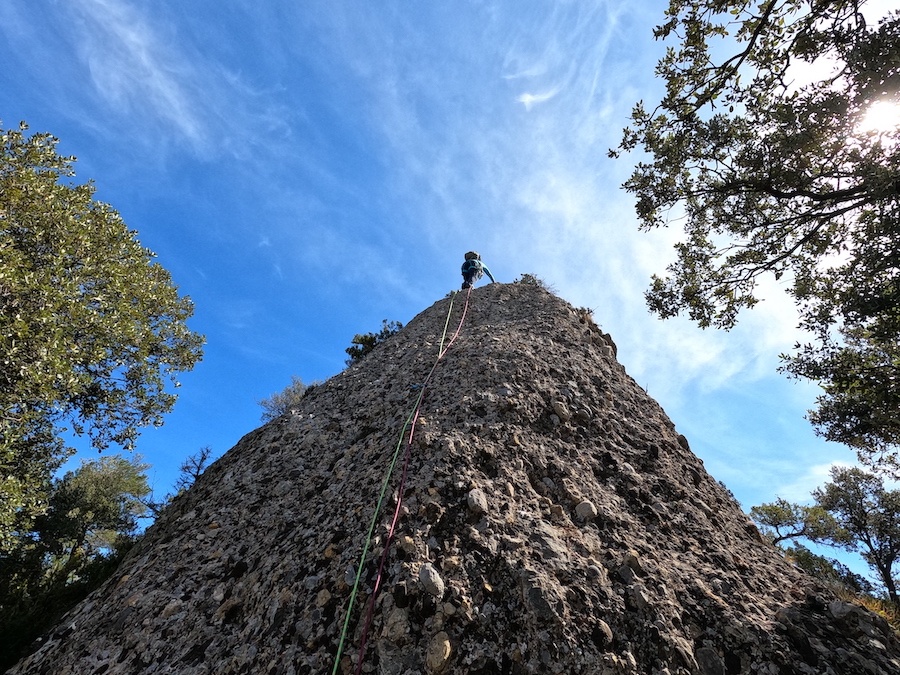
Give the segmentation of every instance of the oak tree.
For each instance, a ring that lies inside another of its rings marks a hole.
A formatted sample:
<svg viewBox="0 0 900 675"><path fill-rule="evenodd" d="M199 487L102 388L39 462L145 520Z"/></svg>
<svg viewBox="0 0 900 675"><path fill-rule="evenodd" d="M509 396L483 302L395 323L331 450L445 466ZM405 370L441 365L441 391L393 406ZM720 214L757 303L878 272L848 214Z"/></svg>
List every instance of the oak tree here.
<svg viewBox="0 0 900 675"><path fill-rule="evenodd" d="M826 539L845 542L849 540L849 534L841 530L835 518L819 505L807 505L795 504L779 498L774 502L751 507L750 516L761 528L763 535L767 537L775 544L791 539L804 538L815 541Z"/></svg>
<svg viewBox="0 0 900 675"><path fill-rule="evenodd" d="M833 467L831 471L831 481L812 493L816 503L832 515L842 530L852 535L850 541L833 543L858 553L876 574L883 585L890 600L896 604L899 600L895 567L900 559L900 490L888 488L879 474L857 468Z"/></svg>
<svg viewBox="0 0 900 675"><path fill-rule="evenodd" d="M136 455L126 458L117 454L82 462L78 469L68 472L60 479L56 480L50 496L48 511L36 519L35 528L41 546L46 553L44 560L53 562L48 572L52 580L65 584L91 560L115 550L121 537L133 537L138 528L138 520L150 513L144 500L151 492L145 471L150 467Z"/></svg>
<svg viewBox="0 0 900 675"><path fill-rule="evenodd" d="M93 183L74 183L74 158L57 154L57 139L46 133L28 135L24 122L16 129L0 130L0 554L10 549L16 532L28 531L30 522L46 508L52 475L68 453L60 435L66 430L87 436L94 447L101 450L113 443L131 450L141 426L160 425L175 401L176 373L190 370L200 358L203 338L185 325L194 308L189 298L180 296L170 276L111 206L96 199Z"/></svg>
<svg viewBox="0 0 900 675"><path fill-rule="evenodd" d="M646 297L652 311L664 318L684 312L702 327L732 328L741 312L759 302L759 283L765 275L780 281L793 298L810 339L782 357L784 372L819 382L823 391L810 418L820 434L869 454L891 452L900 441L900 211L900 111L880 129L862 123L873 107L900 103L900 13L866 20L863 0L812 2L805 0L671 0L663 23L655 29L655 37L671 42L655 71L665 84L665 94L657 105L637 104L619 147L610 155L636 150L646 153L623 186L634 195L641 229L650 230L677 222L684 232L665 276L655 276Z"/></svg>

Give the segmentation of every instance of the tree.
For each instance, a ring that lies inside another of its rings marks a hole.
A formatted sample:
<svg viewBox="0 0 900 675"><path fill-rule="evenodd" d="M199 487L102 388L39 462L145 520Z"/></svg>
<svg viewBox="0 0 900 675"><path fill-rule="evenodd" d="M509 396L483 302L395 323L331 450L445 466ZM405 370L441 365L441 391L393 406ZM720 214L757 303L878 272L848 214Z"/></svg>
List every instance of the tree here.
<svg viewBox="0 0 900 675"><path fill-rule="evenodd" d="M833 467L831 471L832 482L813 492L813 497L819 505L833 515L841 528L851 534L852 541L840 545L849 550L858 552L876 573L886 589L889 599L896 604L899 600L894 573L894 568L900 556L900 490L888 490L879 475L856 468Z"/></svg>
<svg viewBox="0 0 900 675"><path fill-rule="evenodd" d="M776 544L789 539L806 538L812 541L820 541L824 539L848 541L848 534L842 531L834 517L819 505L810 506L794 504L778 497L775 502L752 507L750 513L751 517L761 528L764 535L771 539L772 543Z"/></svg>
<svg viewBox="0 0 900 675"><path fill-rule="evenodd" d="M291 384L281 391L259 401L259 405L263 408L263 412L261 416L261 421L267 422L287 413L298 405L306 391L307 387L298 376L292 376Z"/></svg>
<svg viewBox="0 0 900 675"><path fill-rule="evenodd" d="M831 470L831 481L812 493L815 504L811 506L796 505L779 498L775 503L760 505L751 509L751 517L775 543L790 539L803 538L813 542L858 553L878 577L891 601L898 604L898 598L894 568L900 557L900 491L886 488L881 474L856 468L835 466ZM822 569L821 562L800 555L811 566Z"/></svg>
<svg viewBox="0 0 900 675"><path fill-rule="evenodd" d="M132 537L137 530L139 518L147 515L149 510L143 500L150 492L145 472L150 467L137 456L126 458L116 455L83 462L78 470L68 472L56 484L51 495L47 512L37 518L35 525L42 547L54 562L51 573L61 583L68 583L73 575L90 560L116 550L120 537Z"/></svg>
<svg viewBox="0 0 900 675"><path fill-rule="evenodd" d="M0 671L16 661L25 647L113 572L121 557L135 541L139 519L148 513L143 501L150 492L145 471L149 467L138 457L105 456L99 459L85 462L52 483L47 511L35 519L31 530L20 533L15 550L0 555L0 632L4 637L0 651Z"/></svg>
<svg viewBox="0 0 900 675"><path fill-rule="evenodd" d="M345 361L348 366L358 362L374 349L377 345L398 332L403 328L403 324L397 321L389 322L383 319L382 328L378 333L371 332L366 334L358 334L354 336L351 346L344 351L351 357Z"/></svg>
<svg viewBox="0 0 900 675"><path fill-rule="evenodd" d="M102 450L113 444L132 449L141 426L160 425L176 399L166 385L178 386L174 374L191 369L200 358L203 337L189 330L185 322L194 311L190 298L180 296L168 273L153 260L154 254L142 246L114 209L95 199L93 183L74 185L74 158L57 155L57 139L47 133L27 136L24 122L18 129L0 130L0 398L0 553L14 545L14 532L27 531L32 520L46 508L51 476L68 454L60 435L65 430L87 435L94 447Z"/></svg>
<svg viewBox="0 0 900 675"><path fill-rule="evenodd" d="M556 292L552 287L543 280L535 275L527 273L523 273L519 278L515 279L513 283L518 283L528 285L534 285L539 287L552 293Z"/></svg>
<svg viewBox="0 0 900 675"><path fill-rule="evenodd" d="M900 14L891 14L874 27L864 19L859 0L809 3L792 0L735 1L707 0L671 0L665 21L654 33L658 39L674 38L679 44L669 47L656 69L666 85L666 94L652 111L637 103L620 145L611 156L641 148L650 158L639 163L623 187L636 196L636 209L643 231L669 225L670 217L683 218L684 239L675 245L676 257L664 277L655 276L646 297L650 309L663 318L685 312L702 327L732 328L740 311L758 303L758 284L765 274L787 284L811 341L781 358L788 375L816 380L824 389L810 418L819 434L869 454L888 452L900 439L900 242L900 127L867 131L861 121L873 104L897 100L900 89ZM808 72L826 73L805 85L801 78Z"/></svg>
<svg viewBox="0 0 900 675"><path fill-rule="evenodd" d="M212 450L210 446L204 446L195 453L187 457L181 464L179 468L179 474L175 482L175 492L167 492L161 500L149 495L142 499L143 504L147 508L154 518L158 517L167 506L172 502L174 498L190 488L208 467L208 463L212 455Z"/></svg>
<svg viewBox="0 0 900 675"><path fill-rule="evenodd" d="M176 489L179 493L190 488L207 468L209 460L212 455L212 450L210 446L204 446L196 453L190 456L183 461L179 468L179 475L175 485Z"/></svg>

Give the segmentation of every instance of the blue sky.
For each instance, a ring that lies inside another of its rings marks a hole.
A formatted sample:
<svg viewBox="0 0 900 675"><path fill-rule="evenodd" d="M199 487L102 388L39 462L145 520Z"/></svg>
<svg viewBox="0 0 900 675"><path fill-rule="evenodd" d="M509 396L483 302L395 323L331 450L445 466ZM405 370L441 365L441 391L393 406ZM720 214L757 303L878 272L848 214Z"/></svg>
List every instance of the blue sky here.
<svg viewBox="0 0 900 675"><path fill-rule="evenodd" d="M663 271L678 231L638 233L632 198L619 188L638 157L608 160L636 100L657 101L662 89L652 70L664 47L651 38L667 2L541 1L440 3L331 1L6 0L0 27L0 118L7 129L25 119L33 130L57 135L62 153L77 155L78 180L95 180L98 198L113 205L197 306L191 327L207 336L205 360L181 379L180 400L163 428L144 431L139 446L158 496L171 489L181 460L207 444L218 457L260 423L259 400L283 389L295 374L308 383L340 372L353 334L378 330L383 319L405 322L459 285L463 252L477 248L500 282L535 273L575 306L591 307L599 324L612 334L626 369L666 410L711 473L731 489L745 508L780 496L800 501L825 480L831 463L854 461L849 449L819 440L803 417L817 395L814 385L789 381L777 373L778 355L797 339L793 306L773 281L763 302L730 333L702 331L686 320L660 321L648 314L642 296L652 273Z"/></svg>

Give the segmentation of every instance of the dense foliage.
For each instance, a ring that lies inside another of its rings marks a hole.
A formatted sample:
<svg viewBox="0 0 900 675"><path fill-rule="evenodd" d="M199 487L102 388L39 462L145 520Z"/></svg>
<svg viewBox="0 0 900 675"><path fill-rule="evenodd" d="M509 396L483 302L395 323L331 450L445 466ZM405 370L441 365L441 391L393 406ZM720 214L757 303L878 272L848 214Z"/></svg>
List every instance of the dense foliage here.
<svg viewBox="0 0 900 675"><path fill-rule="evenodd" d="M674 40L656 69L666 86L665 96L653 109L638 103L619 147L610 154L639 149L647 153L624 186L634 195L642 229L648 230L678 222L685 232L665 277L655 277L646 298L651 309L663 318L685 312L702 326L733 327L740 311L758 303L759 283L766 275L784 285L793 297L810 340L783 357L785 372L817 381L824 390L811 417L819 433L869 454L889 451L900 442L900 214L900 113L882 129L867 128L863 120L873 106L900 103L900 13L875 22L865 20L863 0L816 2L804 0L671 0L664 24L655 29L656 38Z"/></svg>
<svg viewBox="0 0 900 675"><path fill-rule="evenodd" d="M851 551L858 552L878 577L884 586L888 597L894 603L900 602L894 570L900 556L900 490L887 488L882 477L877 474L857 468L835 467L831 471L832 480L813 492L813 497L820 506L834 516L840 530L850 534L850 541L844 542L835 538L835 543Z"/></svg>
<svg viewBox="0 0 900 675"><path fill-rule="evenodd" d="M131 450L141 426L159 425L176 398L167 388L177 373L191 369L201 356L202 337L188 329L185 323L194 310L189 298L180 297L170 277L110 206L94 199L93 184L72 184L74 159L56 153L57 139L48 134L27 135L24 122L18 129L0 130L0 555L16 546L15 533L29 531L33 519L45 511L52 476L67 454L61 433L86 434L97 450L116 444Z"/></svg>

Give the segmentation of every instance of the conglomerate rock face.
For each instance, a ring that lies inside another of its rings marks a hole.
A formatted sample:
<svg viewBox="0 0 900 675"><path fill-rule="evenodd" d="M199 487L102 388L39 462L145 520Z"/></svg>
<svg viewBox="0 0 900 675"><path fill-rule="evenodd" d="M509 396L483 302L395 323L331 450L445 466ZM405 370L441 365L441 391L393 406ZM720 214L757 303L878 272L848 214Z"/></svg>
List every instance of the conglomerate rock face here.
<svg viewBox="0 0 900 675"><path fill-rule="evenodd" d="M764 674L843 673L900 673L900 645L883 619L836 599L789 565L759 534L724 488L709 476L665 414L615 360L615 346L586 315L534 284L494 284L472 291L461 334L442 358L424 392L395 539L390 543L361 672L397 675L417 673ZM88 675L92 673L267 674L354 672L364 617L394 507L403 453L402 431L438 354L445 322L453 333L465 305L464 294L438 301L360 362L308 392L297 410L245 436L163 514L109 582L69 614L38 651L10 671L16 674ZM356 571L382 483L398 446L402 448L364 569L341 660L335 658Z"/></svg>

